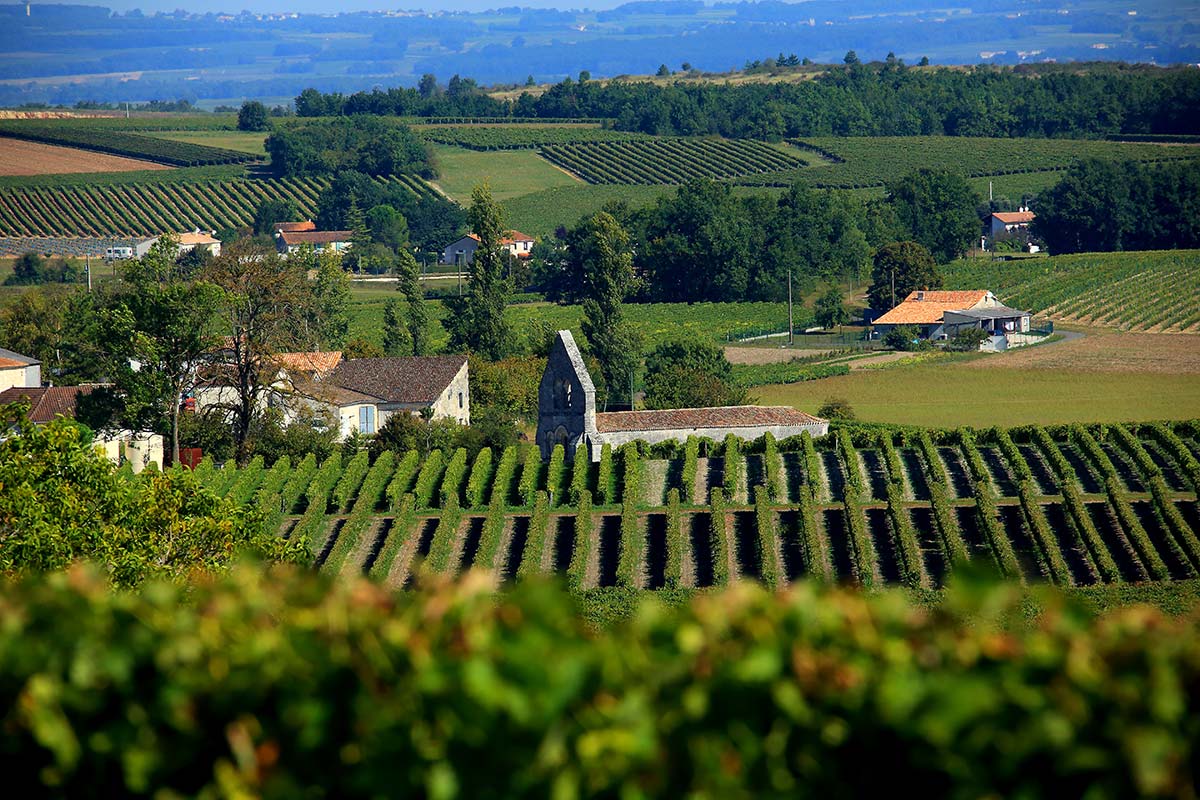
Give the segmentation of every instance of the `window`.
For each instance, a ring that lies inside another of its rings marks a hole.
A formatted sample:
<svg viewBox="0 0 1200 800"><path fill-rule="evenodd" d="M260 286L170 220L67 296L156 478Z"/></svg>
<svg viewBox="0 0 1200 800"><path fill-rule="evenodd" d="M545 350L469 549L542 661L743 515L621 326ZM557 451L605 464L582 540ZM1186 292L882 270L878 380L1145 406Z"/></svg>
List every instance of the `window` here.
<svg viewBox="0 0 1200 800"><path fill-rule="evenodd" d="M361 406L359 409L359 431L364 434L375 434L375 424L376 420L375 415L376 410L374 406Z"/></svg>
<svg viewBox="0 0 1200 800"><path fill-rule="evenodd" d="M458 397L458 405L460 409L464 409L464 394L461 392L459 392Z"/></svg>

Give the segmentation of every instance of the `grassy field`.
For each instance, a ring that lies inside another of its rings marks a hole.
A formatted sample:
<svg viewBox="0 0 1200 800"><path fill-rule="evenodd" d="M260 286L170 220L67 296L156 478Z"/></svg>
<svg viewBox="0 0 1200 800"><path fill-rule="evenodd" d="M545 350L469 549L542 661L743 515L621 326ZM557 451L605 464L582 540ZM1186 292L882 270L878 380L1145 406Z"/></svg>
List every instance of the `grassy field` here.
<svg viewBox="0 0 1200 800"><path fill-rule="evenodd" d="M157 138L240 151L260 156L266 155L264 145L267 134L258 132L224 131L167 131L150 134Z"/></svg>
<svg viewBox="0 0 1200 800"><path fill-rule="evenodd" d="M1123 333L1106 340L1103 333L1094 333L1080 340L1055 343L1028 350L996 355L981 355L953 361L940 360L892 366L886 369L855 371L848 375L799 384L763 386L752 390L761 404L788 405L814 413L828 398L844 398L851 404L859 420L928 426L1048 424L1194 418L1200 414L1200 368L1181 351L1172 370L1170 357L1156 367L1146 365L1147 351L1157 347L1154 336L1143 337L1133 348L1121 348ZM1110 355L1104 363L1096 363L1106 352Z"/></svg>
<svg viewBox="0 0 1200 800"><path fill-rule="evenodd" d="M440 177L436 182L450 197L465 205L470 202L470 195L475 186L486 180L490 185L493 195L497 200L504 201L553 188L580 185L578 180L540 157L534 150L475 151L435 144L433 148Z"/></svg>

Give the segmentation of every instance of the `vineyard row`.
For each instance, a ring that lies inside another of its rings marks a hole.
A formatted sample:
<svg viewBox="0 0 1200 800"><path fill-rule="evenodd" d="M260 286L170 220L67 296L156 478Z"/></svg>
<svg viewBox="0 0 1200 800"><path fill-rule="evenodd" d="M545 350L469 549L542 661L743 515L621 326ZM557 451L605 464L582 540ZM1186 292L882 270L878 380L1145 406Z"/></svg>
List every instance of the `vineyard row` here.
<svg viewBox="0 0 1200 800"><path fill-rule="evenodd" d="M728 178L802 167L805 162L797 155L791 155L770 145L755 141L706 138L658 138L629 141L603 141L543 146L539 153L549 161L578 175L587 182L597 184L677 184L698 178Z"/></svg>
<svg viewBox="0 0 1200 800"><path fill-rule="evenodd" d="M85 185L45 188L0 189L0 236L17 237L111 236L116 235L155 235L164 232L243 227L251 223L257 207L266 200L292 201L304 215L314 213L318 195L329 185L323 177L276 180L243 180L141 184ZM419 195L431 192L431 188L417 177L401 176L392 179Z"/></svg>
<svg viewBox="0 0 1200 800"><path fill-rule="evenodd" d="M396 586L407 585L422 567L446 573L483 565L507 580L543 572L562 572L576 588L619 585L640 588L719 585L739 575L777 586L803 576L877 586L939 587L959 563L983 561L1011 578L1074 585L1196 578L1200 573L1200 428L1194 423L1151 425L901 432L846 427L823 439L689 440L680 448L605 448L600 461L567 463L560 448L543 464L535 449L446 453L382 455L372 464L364 451L344 462L338 454L319 465L311 455L293 468L285 459L267 470L259 458L243 469L216 469L207 461L196 470L201 481L237 504L256 503L269 529L308 543L320 568L335 573L367 572Z"/></svg>
<svg viewBox="0 0 1200 800"><path fill-rule="evenodd" d="M179 167L189 167L224 164L236 164L259 160L259 157L243 152L193 143L165 139L101 127L65 126L14 121L0 124L0 136L4 136L141 159Z"/></svg>

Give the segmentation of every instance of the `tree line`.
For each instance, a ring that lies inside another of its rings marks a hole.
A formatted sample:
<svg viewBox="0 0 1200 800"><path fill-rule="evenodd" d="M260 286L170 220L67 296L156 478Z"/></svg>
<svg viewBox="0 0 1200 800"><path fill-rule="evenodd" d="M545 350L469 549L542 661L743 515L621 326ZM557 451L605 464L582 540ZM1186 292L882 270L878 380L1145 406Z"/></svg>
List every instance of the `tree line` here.
<svg viewBox="0 0 1200 800"><path fill-rule="evenodd" d="M1066 65L977 66L970 69L911 69L898 60L868 65L853 61L805 82L728 84L689 82L660 85L640 81L565 79L540 95L525 91L514 101L491 98L474 81L454 76L443 89L432 75L425 75L417 88L389 88L344 95L307 89L295 99L298 116L382 115L541 118L602 117L612 119L618 129L661 135L710 135L771 140L802 136L940 135L1006 137L1101 137L1122 134L1194 134L1198 131L1193 110L1200 106L1200 74L1196 70L1110 64Z"/></svg>

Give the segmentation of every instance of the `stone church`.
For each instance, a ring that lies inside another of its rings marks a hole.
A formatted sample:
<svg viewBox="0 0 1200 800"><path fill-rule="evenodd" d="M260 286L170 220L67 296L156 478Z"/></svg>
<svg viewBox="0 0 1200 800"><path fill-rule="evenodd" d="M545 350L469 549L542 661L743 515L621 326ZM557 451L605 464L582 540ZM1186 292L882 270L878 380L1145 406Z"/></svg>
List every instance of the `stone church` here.
<svg viewBox="0 0 1200 800"><path fill-rule="evenodd" d="M718 440L730 434L746 440L756 439L770 431L778 440L806 432L815 437L828 433L828 421L789 407L749 406L616 412L597 412L595 388L571 331L558 331L539 388L539 407L537 440L543 459L548 459L555 445L563 444L570 460L580 448L586 448L591 460L598 461L604 443L614 448L631 441L661 442L669 440L685 441L689 436L706 437Z"/></svg>

